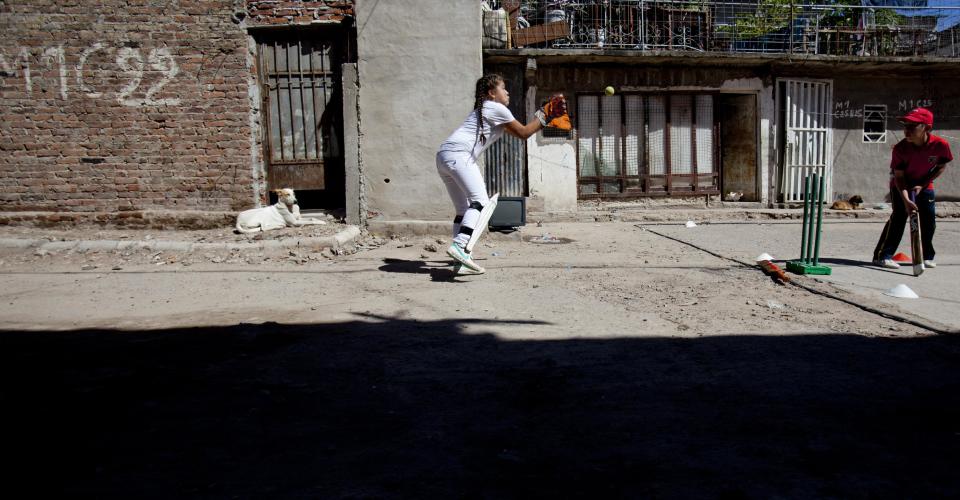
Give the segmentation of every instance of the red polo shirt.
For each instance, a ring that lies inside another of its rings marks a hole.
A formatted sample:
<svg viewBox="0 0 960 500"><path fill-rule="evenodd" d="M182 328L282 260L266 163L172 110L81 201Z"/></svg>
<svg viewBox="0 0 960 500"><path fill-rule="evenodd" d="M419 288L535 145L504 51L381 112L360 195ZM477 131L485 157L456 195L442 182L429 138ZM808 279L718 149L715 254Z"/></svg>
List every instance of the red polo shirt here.
<svg viewBox="0 0 960 500"><path fill-rule="evenodd" d="M921 146L915 146L905 139L902 140L894 147L890 166L891 170L891 177L890 186L895 188L894 170L903 170L908 187L918 185L936 165L948 163L953 159L949 144L943 139L933 134L929 134L927 143ZM934 185L931 181L925 189L933 189Z"/></svg>

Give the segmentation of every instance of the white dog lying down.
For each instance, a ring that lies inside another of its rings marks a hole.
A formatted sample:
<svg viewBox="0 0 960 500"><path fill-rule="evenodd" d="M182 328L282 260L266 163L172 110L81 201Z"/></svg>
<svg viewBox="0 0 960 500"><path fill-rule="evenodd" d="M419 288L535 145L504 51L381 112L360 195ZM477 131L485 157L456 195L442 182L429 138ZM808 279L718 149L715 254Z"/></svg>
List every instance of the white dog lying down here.
<svg viewBox="0 0 960 500"><path fill-rule="evenodd" d="M293 189L285 188L274 190L278 197L278 203L266 207L250 209L242 212L237 216L236 231L243 233L252 233L292 226L299 226L319 224L326 224L326 221L301 218L300 210Z"/></svg>

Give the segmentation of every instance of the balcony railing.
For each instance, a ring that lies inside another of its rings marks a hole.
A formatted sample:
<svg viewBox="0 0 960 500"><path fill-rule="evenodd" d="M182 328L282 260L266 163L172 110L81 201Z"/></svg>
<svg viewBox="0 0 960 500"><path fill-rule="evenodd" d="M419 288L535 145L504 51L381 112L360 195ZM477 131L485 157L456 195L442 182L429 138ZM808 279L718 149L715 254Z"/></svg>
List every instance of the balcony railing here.
<svg viewBox="0 0 960 500"><path fill-rule="evenodd" d="M786 0L723 1L673 0L496 0L487 2L493 9L505 9L504 21L510 25L512 47L568 48L617 50L775 53L862 56L914 57L921 56L960 57L960 0L849 0L829 1L807 0L803 3ZM865 4L900 5L878 7Z"/></svg>

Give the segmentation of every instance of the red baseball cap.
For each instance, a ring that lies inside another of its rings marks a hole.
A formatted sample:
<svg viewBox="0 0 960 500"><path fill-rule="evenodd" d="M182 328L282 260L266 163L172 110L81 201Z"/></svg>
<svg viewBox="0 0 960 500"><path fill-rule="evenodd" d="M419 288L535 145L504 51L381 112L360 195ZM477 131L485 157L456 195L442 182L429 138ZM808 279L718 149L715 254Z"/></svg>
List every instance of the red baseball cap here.
<svg viewBox="0 0 960 500"><path fill-rule="evenodd" d="M901 123L906 122L920 123L932 128L933 122L933 113L926 109L917 107L906 114L898 118Z"/></svg>

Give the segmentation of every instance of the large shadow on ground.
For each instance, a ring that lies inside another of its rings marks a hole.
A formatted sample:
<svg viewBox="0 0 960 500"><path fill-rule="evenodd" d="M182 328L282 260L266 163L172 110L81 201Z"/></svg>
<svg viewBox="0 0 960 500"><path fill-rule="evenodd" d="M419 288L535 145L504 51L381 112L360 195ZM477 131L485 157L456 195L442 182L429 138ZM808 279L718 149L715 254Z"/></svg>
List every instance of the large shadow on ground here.
<svg viewBox="0 0 960 500"><path fill-rule="evenodd" d="M28 462L44 458L65 464L65 498L409 498L824 497L949 497L960 489L960 336L896 339L838 335L757 336L733 335L694 339L653 338L604 340L504 341L483 331L495 323L479 320L431 322L363 316L349 322L309 325L270 324L139 332L92 330L65 332L0 332L3 407L7 413L8 457Z"/></svg>

